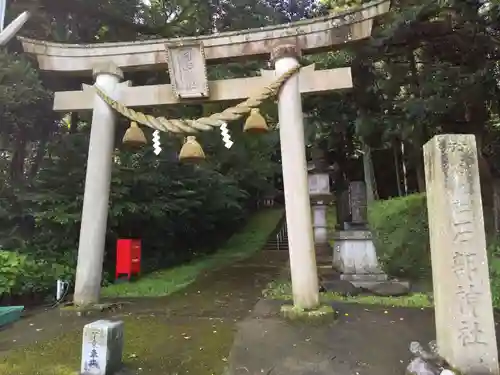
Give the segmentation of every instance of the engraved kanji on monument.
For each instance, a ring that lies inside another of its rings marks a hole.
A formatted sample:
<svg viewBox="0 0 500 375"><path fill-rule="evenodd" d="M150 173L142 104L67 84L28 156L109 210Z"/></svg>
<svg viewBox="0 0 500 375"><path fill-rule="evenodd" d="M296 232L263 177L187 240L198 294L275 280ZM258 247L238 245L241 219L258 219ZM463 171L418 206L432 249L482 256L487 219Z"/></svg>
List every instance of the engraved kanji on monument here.
<svg viewBox="0 0 500 375"><path fill-rule="evenodd" d="M430 240L434 294L436 331L439 354L455 368L465 374L499 374L497 346L490 287L483 214L475 137L471 135L436 135L424 147L424 153Z"/></svg>
<svg viewBox="0 0 500 375"><path fill-rule="evenodd" d="M209 92L206 65L203 45L200 43L173 45L166 45L168 60L169 73L173 90L178 97L182 99L192 99L205 98L209 97Z"/></svg>
<svg viewBox="0 0 500 375"><path fill-rule="evenodd" d="M349 184L350 205L351 215L351 222L356 225L363 225L367 223L367 201L366 186L363 181L354 181Z"/></svg>
<svg viewBox="0 0 500 375"><path fill-rule="evenodd" d="M85 325L83 332L81 370L81 375L105 375L112 374L121 369L122 365L123 341L123 322L119 321L99 320Z"/></svg>

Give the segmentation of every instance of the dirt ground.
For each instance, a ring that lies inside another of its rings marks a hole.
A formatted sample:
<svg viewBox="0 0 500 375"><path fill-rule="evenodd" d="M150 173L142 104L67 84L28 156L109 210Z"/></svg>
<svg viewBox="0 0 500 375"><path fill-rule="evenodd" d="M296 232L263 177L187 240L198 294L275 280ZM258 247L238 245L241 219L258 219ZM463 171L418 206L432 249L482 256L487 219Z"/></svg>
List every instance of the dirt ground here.
<svg viewBox="0 0 500 375"><path fill-rule="evenodd" d="M147 298L127 299L123 309L109 314L105 318L122 319L125 323L125 337L124 362L133 374L193 374L197 375L212 374L221 375L227 366L227 359L236 328L236 323L247 316L259 298L267 283L274 279L286 263L288 253L262 252L253 258L203 275L194 283L181 292L165 298ZM57 308L44 312L36 311L10 327L0 331L0 375L73 375L80 365L81 335L84 324L99 318L61 317Z"/></svg>
<svg viewBox="0 0 500 375"><path fill-rule="evenodd" d="M433 314L431 310L380 307L337 303L334 307L341 314L336 321L321 326L284 321L278 314L281 302L260 300L261 292L268 282L275 279L286 263L287 253L263 252L253 258L204 275L182 292L163 298L142 298L127 300L124 308L107 316L113 319L123 319L125 323L125 339L124 362L132 374L254 375L258 374L285 375L331 374L342 375L402 375L410 356L408 349L409 342L415 340L425 343L434 338ZM0 375L73 375L79 367L82 329L84 324L97 318L60 317L57 309L28 316L0 333Z"/></svg>
<svg viewBox="0 0 500 375"><path fill-rule="evenodd" d="M391 308L368 305L338 303L333 306L339 313L339 318L334 322L318 325L285 321L277 313L282 302L262 300L257 305L253 314L239 324L239 330L232 348L230 358L230 375L258 374L287 375L332 375L390 375L403 374L411 356L408 349L410 342L415 340L425 344L434 338L433 311L407 308Z"/></svg>

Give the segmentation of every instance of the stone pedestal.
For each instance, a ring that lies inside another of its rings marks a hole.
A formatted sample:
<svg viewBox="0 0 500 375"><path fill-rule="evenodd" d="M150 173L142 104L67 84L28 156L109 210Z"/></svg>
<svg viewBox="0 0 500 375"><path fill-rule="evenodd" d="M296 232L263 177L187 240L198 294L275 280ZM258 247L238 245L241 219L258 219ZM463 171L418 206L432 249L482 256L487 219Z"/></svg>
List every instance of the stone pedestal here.
<svg viewBox="0 0 500 375"><path fill-rule="evenodd" d="M439 353L447 362L461 373L468 374L495 375L499 374L498 355L491 296L478 164L477 148L474 135L437 135L424 146L425 171L434 296L437 342Z"/></svg>
<svg viewBox="0 0 500 375"><path fill-rule="evenodd" d="M108 375L113 374L122 368L122 359L124 338L123 331L123 321L98 320L84 326L83 334L81 368L81 375Z"/></svg>
<svg viewBox="0 0 500 375"><path fill-rule="evenodd" d="M366 230L350 230L346 231L337 231L334 237L333 265L341 274L341 279L349 281L354 285L358 287L367 287L375 283L387 281L387 276L381 270L379 266L375 248L370 231Z"/></svg>

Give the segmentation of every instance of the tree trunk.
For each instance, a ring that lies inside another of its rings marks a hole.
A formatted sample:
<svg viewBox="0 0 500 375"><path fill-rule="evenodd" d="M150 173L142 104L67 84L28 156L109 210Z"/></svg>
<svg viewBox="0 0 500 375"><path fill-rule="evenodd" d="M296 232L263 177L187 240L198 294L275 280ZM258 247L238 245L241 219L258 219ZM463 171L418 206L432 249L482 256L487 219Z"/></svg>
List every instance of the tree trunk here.
<svg viewBox="0 0 500 375"><path fill-rule="evenodd" d="M425 175L424 168L423 157L422 146L411 145L410 155L411 163L415 169L418 191L421 193L425 193L426 191Z"/></svg>
<svg viewBox="0 0 500 375"><path fill-rule="evenodd" d="M28 175L28 182L31 182L36 176L39 170L45 154L47 142L47 138L45 135L38 143L36 152L31 164L30 169Z"/></svg>
<svg viewBox="0 0 500 375"><path fill-rule="evenodd" d="M20 182L24 174L24 170L26 153L26 141L22 135L17 135L16 139L17 138L10 166L10 178L13 183Z"/></svg>
<svg viewBox="0 0 500 375"><path fill-rule="evenodd" d="M70 127L69 132L70 134L74 134L77 133L78 128L79 116L77 112L73 112L71 113L70 122Z"/></svg>
<svg viewBox="0 0 500 375"><path fill-rule="evenodd" d="M398 196L403 196L401 185L400 163L399 156L398 143L400 143L396 140L395 139L392 143L394 161L394 165L395 169L397 186Z"/></svg>
<svg viewBox="0 0 500 375"><path fill-rule="evenodd" d="M366 187L367 195L367 203L369 204L373 202L378 196L377 191L376 182L373 169L373 163L371 155L371 150L369 146L363 143L363 156L364 178Z"/></svg>

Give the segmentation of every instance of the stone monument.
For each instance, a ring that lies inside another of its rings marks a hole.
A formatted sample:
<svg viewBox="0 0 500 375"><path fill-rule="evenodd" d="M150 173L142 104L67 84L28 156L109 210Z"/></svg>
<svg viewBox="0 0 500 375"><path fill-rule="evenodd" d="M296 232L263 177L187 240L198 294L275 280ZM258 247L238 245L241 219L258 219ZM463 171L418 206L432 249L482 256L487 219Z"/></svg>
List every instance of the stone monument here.
<svg viewBox="0 0 500 375"><path fill-rule="evenodd" d="M365 183L361 181L354 181L349 184L349 196L350 218L350 222L348 222L348 226L353 229L358 228L364 231L367 227L367 196Z"/></svg>
<svg viewBox="0 0 500 375"><path fill-rule="evenodd" d="M433 281L437 343L440 355L454 368L464 374L499 374L498 355L488 269L488 263L478 164L477 148L474 135L455 134L434 136L424 147L425 173Z"/></svg>
<svg viewBox="0 0 500 375"><path fill-rule="evenodd" d="M81 369L80 375L108 375L113 374L122 368L122 364L123 342L124 338L123 333L123 321L98 320L92 323L85 325L83 333Z"/></svg>
<svg viewBox="0 0 500 375"><path fill-rule="evenodd" d="M364 183L360 181L350 182L349 189L349 197L351 216L351 221L345 224L345 228L336 232L334 238L333 266L341 273L340 278L343 280L350 281L355 287L365 287L369 288L373 285L387 280L387 275L382 272L379 266L375 248L372 238L372 235L367 225L367 212L366 191Z"/></svg>

